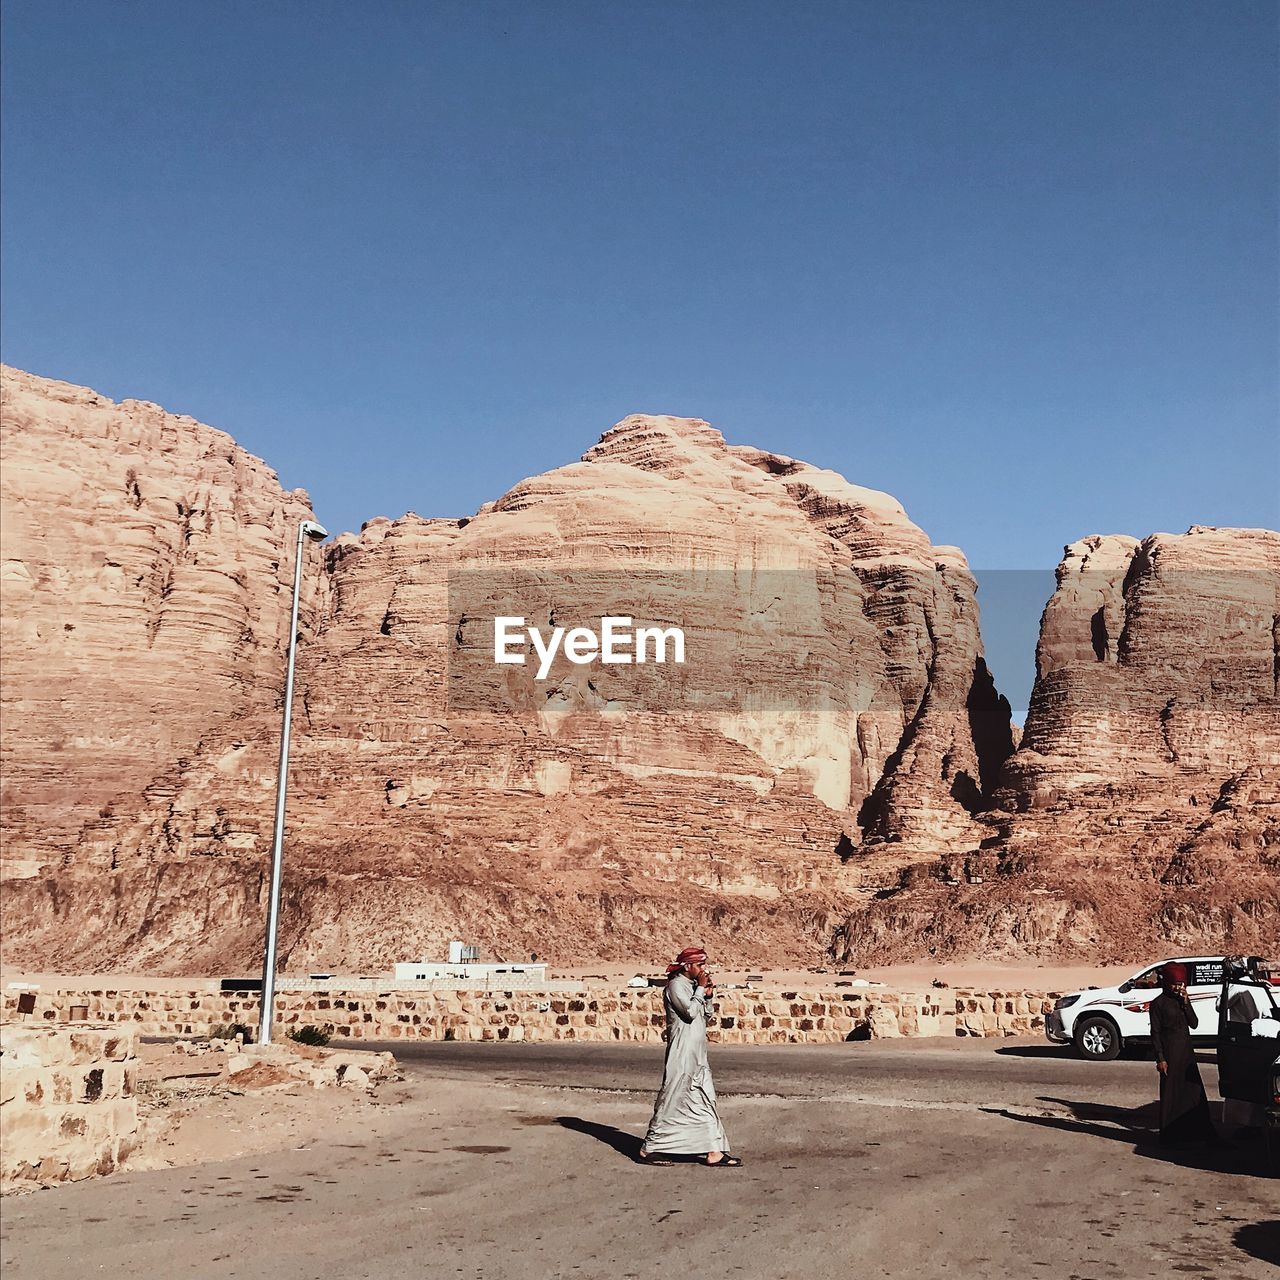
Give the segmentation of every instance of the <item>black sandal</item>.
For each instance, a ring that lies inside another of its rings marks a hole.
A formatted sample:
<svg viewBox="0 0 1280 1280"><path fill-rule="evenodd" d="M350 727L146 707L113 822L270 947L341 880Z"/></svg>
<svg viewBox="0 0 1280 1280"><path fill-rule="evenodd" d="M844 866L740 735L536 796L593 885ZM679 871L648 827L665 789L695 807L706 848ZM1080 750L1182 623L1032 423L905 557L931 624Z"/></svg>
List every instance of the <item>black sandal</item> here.
<svg viewBox="0 0 1280 1280"><path fill-rule="evenodd" d="M642 1150L636 1153L635 1161L640 1164L655 1167L669 1167L673 1165L673 1161L666 1159L656 1158L652 1155Z"/></svg>
<svg viewBox="0 0 1280 1280"><path fill-rule="evenodd" d="M742 1167L743 1162L740 1158L727 1154L723 1154L720 1159L714 1162L705 1157L700 1163L704 1166L710 1168L718 1168L722 1167L737 1168Z"/></svg>

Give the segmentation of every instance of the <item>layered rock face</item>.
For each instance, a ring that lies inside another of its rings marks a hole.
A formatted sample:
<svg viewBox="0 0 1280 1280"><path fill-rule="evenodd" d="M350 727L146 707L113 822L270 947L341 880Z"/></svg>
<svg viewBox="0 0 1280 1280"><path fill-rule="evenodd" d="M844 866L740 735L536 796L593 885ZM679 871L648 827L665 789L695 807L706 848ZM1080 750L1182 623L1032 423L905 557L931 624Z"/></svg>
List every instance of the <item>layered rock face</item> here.
<svg viewBox="0 0 1280 1280"><path fill-rule="evenodd" d="M205 734L254 706L276 703L293 568L282 551L288 531L311 513L305 493L283 493L273 472L219 431L136 400L115 404L90 390L3 369L2 569L3 619L3 867L7 877L77 870L85 865L97 824L162 802L164 783ZM317 616L327 583L317 571L307 581L307 620Z"/></svg>
<svg viewBox="0 0 1280 1280"><path fill-rule="evenodd" d="M1183 536L1091 537L1067 547L1042 623L1036 684L1020 749L1007 763L983 848L917 869L914 882L849 926L842 938L843 955L879 955L901 945L966 954L1081 955L1120 960L1184 949L1274 952L1280 940L1280 533L1195 527Z"/></svg>
<svg viewBox="0 0 1280 1280"><path fill-rule="evenodd" d="M531 951L565 960L660 955L697 935L727 958L758 962L821 957L837 924L892 880L906 853L970 847L984 830L975 820L1011 747L1008 710L982 665L974 582L958 550L933 546L893 499L789 458L729 445L699 420L633 417L619 424L577 463L524 482L469 520L377 520L331 547L322 623L300 655L282 950L293 966L375 967L440 950L461 935L508 959ZM251 697L231 720L203 725L190 753L159 763L149 795L66 837L64 870L21 881L27 926L6 945L13 960L118 965L124 955L150 970L199 971L249 964L259 955L278 728L274 699ZM498 668L492 661L494 615L516 613L545 628L618 614L684 628L689 655L683 666L611 668L559 661L541 682L533 664Z"/></svg>
<svg viewBox="0 0 1280 1280"><path fill-rule="evenodd" d="M286 967L376 972L464 937L502 960L534 952L557 963L657 959L696 937L731 964L1044 956L1135 959L1178 948L1269 950L1280 940L1280 716L1277 701L1280 534L1196 528L1183 537L1089 538L1069 548L1044 617L1031 713L1016 754L1007 710L983 664L974 581L959 550L933 546L893 499L791 458L732 445L699 420L634 416L617 425L577 462L523 482L467 520L377 519L308 561L294 726L282 938ZM89 391L6 371L4 466L5 960L31 967L203 973L253 969L261 959L294 530L310 506L218 431L133 401L116 406ZM518 616L545 636L614 617L684 635L685 662L613 664L495 660L496 618Z"/></svg>

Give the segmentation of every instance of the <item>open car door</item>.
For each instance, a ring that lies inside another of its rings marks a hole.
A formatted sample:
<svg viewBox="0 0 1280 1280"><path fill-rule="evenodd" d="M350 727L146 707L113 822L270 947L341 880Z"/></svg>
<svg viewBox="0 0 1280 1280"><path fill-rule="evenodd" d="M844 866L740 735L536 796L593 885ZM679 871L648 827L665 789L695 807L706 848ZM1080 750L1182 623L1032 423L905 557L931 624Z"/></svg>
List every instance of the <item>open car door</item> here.
<svg viewBox="0 0 1280 1280"><path fill-rule="evenodd" d="M1280 1021L1280 1006L1274 985L1259 976L1257 969L1240 957L1229 957L1224 967L1218 1006L1218 1043L1217 1048L1219 1091L1222 1097L1265 1106L1272 1101L1271 1082L1273 1065L1280 1052L1280 1039L1264 1033L1272 1029L1267 1021L1255 1027L1260 1020Z"/></svg>

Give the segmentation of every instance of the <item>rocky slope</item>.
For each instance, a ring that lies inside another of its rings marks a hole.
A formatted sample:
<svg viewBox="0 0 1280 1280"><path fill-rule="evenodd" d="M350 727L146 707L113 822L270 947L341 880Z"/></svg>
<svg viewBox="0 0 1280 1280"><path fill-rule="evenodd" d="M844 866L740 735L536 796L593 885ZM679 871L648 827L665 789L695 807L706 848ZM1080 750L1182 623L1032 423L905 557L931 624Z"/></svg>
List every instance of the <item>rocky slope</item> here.
<svg viewBox="0 0 1280 1280"><path fill-rule="evenodd" d="M112 402L86 389L3 368L2 501L3 799L0 823L7 876L84 866L94 825L147 803L142 795L218 725L233 722L245 706L276 702L292 568L280 553L287 530L311 512L306 494L282 492L274 473L221 432L139 401ZM308 578L307 620L316 613L327 584L319 572Z"/></svg>
<svg viewBox="0 0 1280 1280"><path fill-rule="evenodd" d="M378 520L330 548L322 624L302 653L291 800L284 950L295 965L381 966L465 936L506 957L534 950L563 959L660 954L692 934L745 961L821 956L836 923L885 884L906 851L967 848L983 829L975 819L1011 746L1008 709L982 667L974 582L958 550L934 547L892 499L786 457L730 446L705 422L635 416L614 427L581 461L524 482L469 520ZM247 964L259 949L278 722L250 661L234 659L247 693L232 718L201 717L190 693L181 695L199 742L157 758L142 801L112 795L113 811L61 833L56 862L18 836L26 926L6 944L13 960L137 964L167 970ZM690 657L683 667L578 667L561 660L548 681L492 663L492 616L503 611L552 625L621 614L685 627Z"/></svg>
<svg viewBox="0 0 1280 1280"><path fill-rule="evenodd" d="M1280 534L1199 528L1180 538L1090 538L1069 548L1043 622L1032 711L1016 754L1008 712L983 664L974 581L959 550L933 546L893 499L791 458L727 444L706 422L640 415L620 422L577 462L523 482L467 520L375 519L309 567L295 714L282 946L288 967L376 971L464 936L506 960L534 951L558 963L657 958L696 936L730 962L770 964L940 956L1136 958L1171 945L1262 947L1277 936L1277 592ZM5 375L5 656L5 960L39 967L211 972L254 967L261 953L292 532L309 507L221 433L156 409L12 372ZM685 629L686 663L613 665L495 665L494 617L516 614L549 632L624 614L639 624Z"/></svg>
<svg viewBox="0 0 1280 1280"><path fill-rule="evenodd" d="M1280 534L1264 530L1194 528L1182 536L1090 537L1067 547L1041 626L1036 683L1019 751L1009 760L987 819L992 831L979 849L914 867L899 890L847 925L838 948L847 959L885 956L901 946L953 954L1092 956L1105 961L1137 958L1178 948L1275 952L1280 941Z"/></svg>

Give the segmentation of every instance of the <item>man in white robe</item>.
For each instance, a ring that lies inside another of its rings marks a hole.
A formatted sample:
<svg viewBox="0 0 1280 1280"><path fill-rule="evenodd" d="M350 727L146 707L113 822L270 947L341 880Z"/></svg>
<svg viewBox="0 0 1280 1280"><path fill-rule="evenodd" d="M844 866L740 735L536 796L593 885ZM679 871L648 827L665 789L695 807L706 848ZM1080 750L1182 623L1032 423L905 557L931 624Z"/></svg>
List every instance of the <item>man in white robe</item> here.
<svg viewBox="0 0 1280 1280"><path fill-rule="evenodd" d="M743 1161L729 1154L730 1148L719 1114L707 1053L707 1026L713 982L706 967L707 955L701 947L686 948L668 969L669 979L663 996L667 1022L664 1074L650 1124L638 1156L642 1163L670 1163L654 1157L669 1155L701 1155L707 1167L741 1167Z"/></svg>

